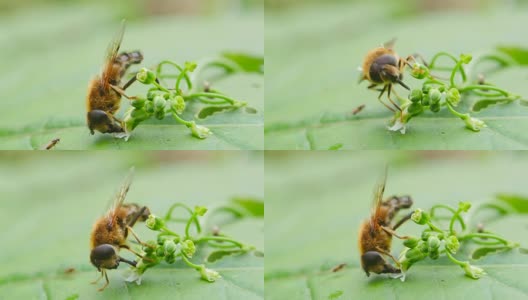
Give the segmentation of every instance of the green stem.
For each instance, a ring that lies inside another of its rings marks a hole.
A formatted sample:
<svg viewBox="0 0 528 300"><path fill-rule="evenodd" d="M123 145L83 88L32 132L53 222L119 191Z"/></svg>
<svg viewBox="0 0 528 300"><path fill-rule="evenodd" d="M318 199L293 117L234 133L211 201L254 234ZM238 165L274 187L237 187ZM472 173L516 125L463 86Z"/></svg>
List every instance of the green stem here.
<svg viewBox="0 0 528 300"><path fill-rule="evenodd" d="M427 224L430 228L431 229L435 231L440 233L444 233L444 231L435 225L431 222L429 221Z"/></svg>
<svg viewBox="0 0 528 300"><path fill-rule="evenodd" d="M165 226L161 228L166 235L169 234L167 235L172 235L178 237L180 237L179 234L176 233L170 230L168 227Z"/></svg>
<svg viewBox="0 0 528 300"><path fill-rule="evenodd" d="M452 104L450 104L446 102L447 106L451 113L460 118L464 120L465 119L467 118L467 115L463 114L460 113L455 110L454 109L451 105Z"/></svg>
<svg viewBox="0 0 528 300"><path fill-rule="evenodd" d="M165 221L167 221L171 220L173 210L178 207L181 207L187 210L191 215L191 219L188 220L187 223L188 222L193 219L194 213L194 212L190 207L183 203L174 203L169 209L167 213L164 218ZM194 218L194 222L198 233L201 233L201 227L199 222L197 218Z"/></svg>
<svg viewBox="0 0 528 300"><path fill-rule="evenodd" d="M454 82L454 78L457 72L458 71L460 70L462 77L463 82L467 81L466 80L466 76L462 66L463 62L461 61L457 61L457 62L451 73L450 80L450 86L451 88L456 87L455 83Z"/></svg>
<svg viewBox="0 0 528 300"><path fill-rule="evenodd" d="M234 244L240 248L244 248L245 245L243 244L242 243L230 238L221 236L205 236L196 240L195 243L198 243L206 241L216 241L229 242Z"/></svg>
<svg viewBox="0 0 528 300"><path fill-rule="evenodd" d="M172 115L174 119L180 123L188 127L189 127L193 126L193 122L187 121L181 118L174 112L173 111Z"/></svg>
<svg viewBox="0 0 528 300"><path fill-rule="evenodd" d="M469 85L459 89L460 93L473 90L492 90L497 91L506 96L507 96L511 95L506 91L495 86L489 85Z"/></svg>
<svg viewBox="0 0 528 300"><path fill-rule="evenodd" d="M199 271L202 269L203 265L198 265L191 262L186 255L182 253L181 257L185 262L187 265L196 270Z"/></svg>
<svg viewBox="0 0 528 300"><path fill-rule="evenodd" d="M158 88L158 89L163 91L167 93L170 93L170 91L156 82L151 83Z"/></svg>
<svg viewBox="0 0 528 300"><path fill-rule="evenodd" d="M209 100L202 98L197 98L199 101L205 104L218 105L224 104L227 102L225 101L220 101L222 102L217 101Z"/></svg>
<svg viewBox="0 0 528 300"><path fill-rule="evenodd" d="M462 267L466 267L467 263L468 262L463 262L456 259L450 251L446 249L445 253L452 262Z"/></svg>
<svg viewBox="0 0 528 300"><path fill-rule="evenodd" d="M460 217L460 213L462 212L459 208L452 217L449 226L449 230L451 234L451 235L455 235L455 231L453 230L455 219L456 221L457 217ZM465 228L465 226L462 226L463 231Z"/></svg>
<svg viewBox="0 0 528 300"><path fill-rule="evenodd" d="M443 208L448 210L453 213L454 217L456 215L457 220L458 220L462 228L462 230L464 230L466 229L466 225L462 218L459 214L456 214L456 211L455 209L450 206L442 204L437 204L439 205L435 205L431 208L430 213L431 218L435 217L434 216L434 210L437 208ZM453 220L453 217L449 219Z"/></svg>
<svg viewBox="0 0 528 300"><path fill-rule="evenodd" d="M179 93L180 89L180 83L182 79L186 76L187 76L187 71L185 68L178 76L176 80L175 87L176 92ZM190 91L190 88L189 89Z"/></svg>
<svg viewBox="0 0 528 300"><path fill-rule="evenodd" d="M434 68L434 65L437 59L442 56L446 56L450 58L456 63L458 62L457 58L450 54L446 52L438 52L437 54L433 56L429 65L429 68L432 69Z"/></svg>
<svg viewBox="0 0 528 300"><path fill-rule="evenodd" d="M195 213L193 213L191 217L189 219L186 225L185 230L186 237L185 238L186 240L191 238L190 237L189 231L191 223L196 220L197 222L197 214Z"/></svg>
<svg viewBox="0 0 528 300"><path fill-rule="evenodd" d="M510 244L510 242L494 234L484 233L469 233L471 234L464 235L459 238L459 240L464 240L476 238L488 238L497 240L506 245Z"/></svg>
<svg viewBox="0 0 528 300"><path fill-rule="evenodd" d="M162 65L167 64L171 65L178 69L180 71L180 75L182 73L185 73L184 78L187 84L189 89L192 89L192 83L187 73L183 71L185 70L185 69L176 63L175 63L171 61L165 60L159 63L157 69L156 68L157 77L159 77L162 69Z"/></svg>
<svg viewBox="0 0 528 300"><path fill-rule="evenodd" d="M190 98L205 97L216 98L223 99L230 103L232 105L234 105L237 101L234 99L230 97L226 96L222 94L217 93L201 92L197 92L199 93L195 93L187 95L186 97Z"/></svg>

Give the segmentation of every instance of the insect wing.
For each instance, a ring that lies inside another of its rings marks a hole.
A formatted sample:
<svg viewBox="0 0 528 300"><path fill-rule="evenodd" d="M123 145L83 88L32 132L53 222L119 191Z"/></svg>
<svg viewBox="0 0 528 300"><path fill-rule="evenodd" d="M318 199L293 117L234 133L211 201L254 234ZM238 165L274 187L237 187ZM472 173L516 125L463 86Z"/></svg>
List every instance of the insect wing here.
<svg viewBox="0 0 528 300"><path fill-rule="evenodd" d="M123 20L120 28L108 46L106 53L105 62L102 73L101 78L101 82L105 89L108 89L109 86L114 62L117 57L123 37L125 29L125 20Z"/></svg>

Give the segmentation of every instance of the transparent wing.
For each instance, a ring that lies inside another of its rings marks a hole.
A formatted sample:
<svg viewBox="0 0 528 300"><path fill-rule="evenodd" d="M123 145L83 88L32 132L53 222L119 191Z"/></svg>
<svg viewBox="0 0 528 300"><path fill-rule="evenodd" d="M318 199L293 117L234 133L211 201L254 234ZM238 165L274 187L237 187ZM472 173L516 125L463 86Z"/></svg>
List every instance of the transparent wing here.
<svg viewBox="0 0 528 300"><path fill-rule="evenodd" d="M387 168L386 166L384 174L382 178L379 183L375 186L373 202L372 207L371 218L370 223L371 221L371 229L377 228L380 210L382 203L386 184L387 174Z"/></svg>
<svg viewBox="0 0 528 300"><path fill-rule="evenodd" d="M118 209L122 206L127 194L129 190L133 179L134 171L134 167L132 167L129 172L119 190L116 194L113 200L113 204L111 209L110 210L108 215L110 223L111 225L115 224L116 217Z"/></svg>
<svg viewBox="0 0 528 300"><path fill-rule="evenodd" d="M106 55L103 70L101 76L102 85L103 85L105 89L108 89L110 83L109 82L112 72L113 64L118 54L123 37L125 29L125 20L122 20L121 26L119 30L114 37L111 42L110 42L106 51Z"/></svg>
<svg viewBox="0 0 528 300"><path fill-rule="evenodd" d="M383 44L383 47L387 49L393 49L396 41L397 40L396 38L392 38L392 39L388 41Z"/></svg>

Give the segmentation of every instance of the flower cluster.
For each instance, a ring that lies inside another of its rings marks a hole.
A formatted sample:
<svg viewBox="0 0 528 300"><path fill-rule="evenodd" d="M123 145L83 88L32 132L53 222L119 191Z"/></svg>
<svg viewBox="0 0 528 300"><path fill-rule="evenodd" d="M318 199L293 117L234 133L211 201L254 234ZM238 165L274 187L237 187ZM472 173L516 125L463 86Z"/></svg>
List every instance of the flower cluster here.
<svg viewBox="0 0 528 300"><path fill-rule="evenodd" d="M465 275L474 279L478 279L485 274L483 269L473 266L467 261L461 261L455 258L455 254L460 250L462 241L469 241L487 246L492 245L497 245L496 248L502 250L509 250L519 246L519 244L508 241L492 233L470 232L466 232L466 223L460 215L463 213L468 212L472 205L468 202L460 202L458 208L456 209L447 205L435 205L429 213L418 208L412 213L411 220L418 224L426 227L423 231L420 237L410 237L403 242L406 248L402 251L399 261L403 271L407 271L412 265L429 257L431 259L436 260L444 254L455 264L460 266L464 271ZM443 230L437 225L433 223L435 209L442 208L452 213L449 225L449 229ZM456 222L460 223L462 233L456 232L454 227Z"/></svg>
<svg viewBox="0 0 528 300"><path fill-rule="evenodd" d="M255 250L255 247L247 245L228 237L219 235L201 235L202 231L199 218L205 215L207 208L202 206L197 206L193 209L182 203L175 203L169 210L166 216L163 218L151 214L148 218L145 223L150 230L158 232L157 239L141 243L141 253L142 257L137 260L136 267L132 267L126 281L132 281L141 284L141 277L147 269L154 267L164 261L169 264L173 264L180 260L184 262L199 273L202 279L208 282L213 282L221 277L219 273L213 270L206 268L204 264L195 264L191 260L201 245L207 244L207 246L214 248L221 248L221 251L232 251L240 254ZM172 218L172 211L177 207L181 207L188 211L190 215L187 221L184 234L179 234L168 228L167 224ZM191 236L191 225L195 225L197 236Z"/></svg>
<svg viewBox="0 0 528 300"><path fill-rule="evenodd" d="M181 117L187 106L187 102L193 100L199 101L209 106L203 109L212 108L216 108L220 107L219 111L244 107L248 104L242 101L238 101L228 96L207 87L202 91L197 91L194 87L199 85L191 79L190 75L197 68L197 64L193 62L186 62L183 67L171 61L164 61L160 63L155 71L143 67L136 75L136 80L142 84L150 86L146 96L136 96L131 103L132 107L126 112L124 120L125 128L127 136L141 123L153 117L159 120L163 119L167 116L172 116L177 122L186 126L191 132L193 136L200 139L204 139L213 133L206 127L201 125L197 125L194 120L185 120ZM168 77L171 78L176 77L174 88L168 88L163 85L161 80ZM175 68L179 72L176 74L166 74L162 73L162 66L169 65Z"/></svg>
<svg viewBox="0 0 528 300"><path fill-rule="evenodd" d="M446 52L440 52L434 56L430 64L427 65L416 62L412 65L410 73L412 77L422 81L422 87L411 90L407 99L398 97L401 105L402 111L396 112L390 130L405 133L405 126L411 119L427 111L434 113L440 112L444 106L449 112L462 120L467 128L473 131L479 131L487 125L481 120L473 117L468 112L462 113L455 109L459 104L465 95L475 95L481 98L473 105L472 111L478 111L485 108L491 104L508 103L521 99L520 96L509 92L496 86L481 82L474 84L469 83L469 79L465 68L472 60L472 55L462 54L458 58ZM436 61L441 57L446 57L454 62L454 67L439 67L435 65ZM432 73L445 71L446 69L450 69L450 74L449 79L444 79ZM458 74L463 82L459 83L454 82Z"/></svg>

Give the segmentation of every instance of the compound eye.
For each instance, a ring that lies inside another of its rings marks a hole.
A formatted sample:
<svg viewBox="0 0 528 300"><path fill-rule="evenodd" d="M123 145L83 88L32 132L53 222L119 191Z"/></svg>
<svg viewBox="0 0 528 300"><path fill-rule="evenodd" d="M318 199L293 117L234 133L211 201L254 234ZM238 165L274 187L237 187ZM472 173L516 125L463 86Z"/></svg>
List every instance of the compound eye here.
<svg viewBox="0 0 528 300"><path fill-rule="evenodd" d="M91 123L98 124L102 124L109 123L110 121L110 119L106 113L107 112L105 112L101 110L93 110L89 112L88 113L88 119L90 122Z"/></svg>
<svg viewBox="0 0 528 300"><path fill-rule="evenodd" d="M91 252L90 258L92 263L97 267L100 267L103 261L111 259L116 256L116 252L113 246L112 246L108 244L103 244L94 248Z"/></svg>
<svg viewBox="0 0 528 300"><path fill-rule="evenodd" d="M379 253L375 251L369 251L364 254L363 254L361 258L364 266L364 268L368 268L368 266L371 266L379 264L383 262L384 262L384 260L380 253Z"/></svg>

